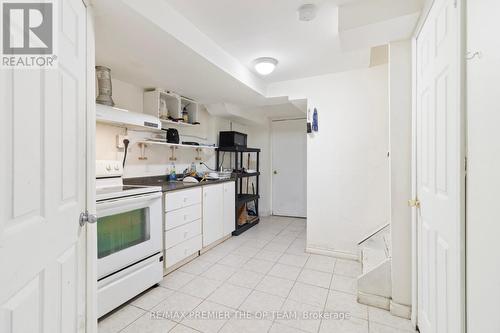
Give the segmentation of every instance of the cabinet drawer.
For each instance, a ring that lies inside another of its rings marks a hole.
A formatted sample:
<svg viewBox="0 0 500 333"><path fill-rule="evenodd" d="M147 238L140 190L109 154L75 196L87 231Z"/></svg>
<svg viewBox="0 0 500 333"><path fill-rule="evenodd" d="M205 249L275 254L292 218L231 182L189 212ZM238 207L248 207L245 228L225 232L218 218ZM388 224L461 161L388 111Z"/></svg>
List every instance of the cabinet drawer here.
<svg viewBox="0 0 500 333"><path fill-rule="evenodd" d="M196 204L191 206L172 211L165 213L165 230L169 230L199 219L201 219L201 213L202 211L201 204Z"/></svg>
<svg viewBox="0 0 500 333"><path fill-rule="evenodd" d="M197 188L166 193L165 198L165 211L167 212L190 206L196 204L201 203L201 187Z"/></svg>
<svg viewBox="0 0 500 333"><path fill-rule="evenodd" d="M192 238L166 250L165 253L165 267L168 268L176 264L186 258L190 256L198 251L202 248L202 235L197 236Z"/></svg>
<svg viewBox="0 0 500 333"><path fill-rule="evenodd" d="M192 222L174 229L169 230L165 232L165 248L168 249L178 244L196 236L201 234L201 219L196 221Z"/></svg>

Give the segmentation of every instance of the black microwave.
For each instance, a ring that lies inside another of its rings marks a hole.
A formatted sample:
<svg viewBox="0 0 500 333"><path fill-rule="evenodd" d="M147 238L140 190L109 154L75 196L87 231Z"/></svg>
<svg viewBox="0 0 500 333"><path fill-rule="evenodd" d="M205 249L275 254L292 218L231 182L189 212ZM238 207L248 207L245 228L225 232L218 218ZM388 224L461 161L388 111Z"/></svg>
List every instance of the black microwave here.
<svg viewBox="0 0 500 333"><path fill-rule="evenodd" d="M247 134L242 133L234 131L221 131L219 134L219 147L225 147L223 148L231 147L246 148L247 146Z"/></svg>

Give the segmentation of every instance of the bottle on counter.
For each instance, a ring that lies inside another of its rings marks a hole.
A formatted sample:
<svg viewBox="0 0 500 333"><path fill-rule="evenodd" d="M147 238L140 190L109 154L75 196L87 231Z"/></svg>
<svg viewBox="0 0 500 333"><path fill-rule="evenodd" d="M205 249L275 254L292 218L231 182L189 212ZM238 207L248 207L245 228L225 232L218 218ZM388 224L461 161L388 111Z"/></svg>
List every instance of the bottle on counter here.
<svg viewBox="0 0 500 333"><path fill-rule="evenodd" d="M172 163L169 176L169 181L173 181L177 180L176 173L175 163L173 161Z"/></svg>

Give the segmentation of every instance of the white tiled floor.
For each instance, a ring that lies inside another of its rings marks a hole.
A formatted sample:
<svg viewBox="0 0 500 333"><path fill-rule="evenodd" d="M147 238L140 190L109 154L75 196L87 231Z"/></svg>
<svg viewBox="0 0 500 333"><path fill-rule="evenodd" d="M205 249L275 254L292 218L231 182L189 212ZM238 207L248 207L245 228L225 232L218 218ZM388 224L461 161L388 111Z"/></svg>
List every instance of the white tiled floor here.
<svg viewBox="0 0 500 333"><path fill-rule="evenodd" d="M260 224L237 237L233 237L167 276L158 286L149 290L99 321L99 333L164 333L168 332L179 333L197 332L208 333L259 333L263 332L276 333L296 332L325 333L403 333L414 332L409 321L391 315L386 311L358 304L356 300L356 277L362 269L358 263L305 253L305 220L279 217L263 218ZM264 311L297 312L348 312L352 317L348 320L288 318L260 319L222 318L212 319L186 318L152 319L151 314L160 311L178 311L196 313L219 311L230 314L237 311L259 312Z"/></svg>

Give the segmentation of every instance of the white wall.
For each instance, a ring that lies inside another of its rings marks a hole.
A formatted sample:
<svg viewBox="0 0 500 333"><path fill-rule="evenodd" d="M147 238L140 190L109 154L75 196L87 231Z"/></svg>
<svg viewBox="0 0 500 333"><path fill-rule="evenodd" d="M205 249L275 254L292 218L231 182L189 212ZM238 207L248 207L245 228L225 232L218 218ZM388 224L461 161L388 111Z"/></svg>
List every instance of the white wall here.
<svg viewBox="0 0 500 333"><path fill-rule="evenodd" d="M271 210L270 157L270 129L268 124L260 126L249 126L240 124L218 117L212 116L202 107L198 115L201 125L194 127L179 127L178 129L182 140L204 142L217 144L219 131L226 130L235 130L248 134L248 144L262 149L260 164L262 175L260 179L260 189L261 197L259 209L262 216L269 215ZM171 151L165 147L157 145L149 145L145 154L148 159L144 161L137 159L140 155L140 148L135 142L151 135L147 132L128 131L127 134L131 142L124 171L124 178L164 175L168 174L173 162L169 160ZM123 160L124 150L116 148L116 135L125 134L126 130L122 128L98 123L96 127L96 159ZM135 112L143 112L143 88L113 78L113 99L117 107L123 108ZM204 166L199 166L199 161L195 161L197 154L194 149L187 149L179 148L175 153L177 160L175 162L176 172L180 173L194 161L197 165L198 170L207 170ZM204 149L201 155L203 161L211 167L215 168L215 154L213 150ZM251 165L255 169L255 161L251 160Z"/></svg>
<svg viewBox="0 0 500 333"><path fill-rule="evenodd" d="M412 84L411 77L412 73L411 42L407 41L389 43L389 93L390 115L390 149L391 211L391 229L392 263L391 269L392 289L392 301L398 304L410 306L411 302L412 283L411 276L411 211L406 203L411 197L411 166L412 100Z"/></svg>
<svg viewBox="0 0 500 333"><path fill-rule="evenodd" d="M389 162L387 156L389 145L388 82L387 65L371 68L277 83L270 85L269 96L288 96L292 99L299 98L308 98L308 108L317 108L319 113L319 132L313 135L308 135L307 144L307 212L308 220L307 247L327 251L333 255L357 258L357 243L366 235L389 220Z"/></svg>
<svg viewBox="0 0 500 333"><path fill-rule="evenodd" d="M499 100L500 84L500 39L498 35L500 24L498 17L500 10L500 2L496 0L467 1L468 34L467 38L468 50L472 52L478 51L482 52L482 57L467 61L467 97L468 143L467 202L466 231L467 267L467 320L468 332L500 332L500 252L498 244L500 233L500 212L498 205L500 182L500 105Z"/></svg>

